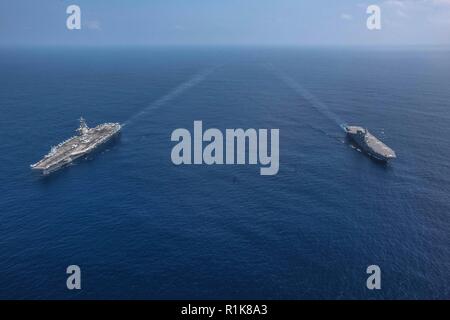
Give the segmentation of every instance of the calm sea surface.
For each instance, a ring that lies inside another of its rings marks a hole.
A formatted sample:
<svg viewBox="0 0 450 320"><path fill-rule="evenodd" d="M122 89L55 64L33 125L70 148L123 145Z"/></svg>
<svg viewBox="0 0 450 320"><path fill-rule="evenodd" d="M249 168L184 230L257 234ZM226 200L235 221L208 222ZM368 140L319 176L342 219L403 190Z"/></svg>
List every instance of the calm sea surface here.
<svg viewBox="0 0 450 320"><path fill-rule="evenodd" d="M257 299L326 299L450 298L450 53L446 51L417 50L218 48L198 48L8 49L0 49L0 298L42 298ZM204 128L280 128L280 173L274 177L260 177L259 166L174 166L171 161L171 132L178 127L192 129L194 120L202 120ZM127 123L118 142L47 178L32 173L28 165L39 160L52 146L73 135L81 115L92 125L107 122ZM365 126L398 152L398 160L387 166L374 161L350 146L339 126L340 122ZM75 292L66 290L66 266L77 263L82 269L82 291ZM366 267L375 263L382 268L382 291L366 290Z"/></svg>

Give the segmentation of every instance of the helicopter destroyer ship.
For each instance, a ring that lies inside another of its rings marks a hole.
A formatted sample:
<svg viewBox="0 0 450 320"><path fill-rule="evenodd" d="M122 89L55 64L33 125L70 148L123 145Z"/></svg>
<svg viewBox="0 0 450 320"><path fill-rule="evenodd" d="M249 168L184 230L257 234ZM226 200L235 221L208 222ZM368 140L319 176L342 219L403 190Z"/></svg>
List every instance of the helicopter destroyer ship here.
<svg viewBox="0 0 450 320"><path fill-rule="evenodd" d="M374 136L365 128L358 126L351 126L343 125L342 127L346 132L350 139L354 141L361 149L374 158L381 161L387 162L396 158L396 153L390 148Z"/></svg>
<svg viewBox="0 0 450 320"><path fill-rule="evenodd" d="M89 128L83 118L80 118L80 125L77 131L78 134L61 143L56 146L52 147L50 151L43 159L36 163L31 165L31 169L40 171L44 174L48 174L57 170L71 163L75 160L91 152L101 145L106 143L119 133L121 129L121 125L118 123L107 123L99 125L93 128Z"/></svg>

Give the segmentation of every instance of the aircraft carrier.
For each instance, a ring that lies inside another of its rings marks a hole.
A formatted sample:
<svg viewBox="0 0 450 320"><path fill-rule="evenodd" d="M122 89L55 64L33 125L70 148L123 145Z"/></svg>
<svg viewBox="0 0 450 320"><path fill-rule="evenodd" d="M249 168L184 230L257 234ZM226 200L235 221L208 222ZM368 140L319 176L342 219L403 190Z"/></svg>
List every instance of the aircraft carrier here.
<svg viewBox="0 0 450 320"><path fill-rule="evenodd" d="M396 153L390 148L374 136L365 128L358 126L351 126L343 125L343 128L346 132L350 139L354 141L361 149L374 158L378 160L386 162L396 158Z"/></svg>
<svg viewBox="0 0 450 320"><path fill-rule="evenodd" d="M57 170L71 163L75 160L91 152L99 146L110 140L120 132L122 126L118 123L107 123L99 125L93 128L89 128L83 118L80 118L80 125L77 131L77 135L72 137L56 146L52 147L50 151L43 159L36 163L31 165L32 169L41 171L44 174L48 174Z"/></svg>

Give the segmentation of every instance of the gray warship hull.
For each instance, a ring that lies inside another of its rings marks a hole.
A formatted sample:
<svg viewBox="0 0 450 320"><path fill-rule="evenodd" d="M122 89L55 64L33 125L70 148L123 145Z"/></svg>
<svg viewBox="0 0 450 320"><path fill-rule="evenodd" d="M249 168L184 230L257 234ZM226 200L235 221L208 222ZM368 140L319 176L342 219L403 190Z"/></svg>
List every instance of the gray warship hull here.
<svg viewBox="0 0 450 320"><path fill-rule="evenodd" d="M343 127L346 132L348 137L366 153L375 159L380 161L387 162L396 158L396 154L394 150L393 150L374 136L366 129L362 127L356 126L349 126L345 125Z"/></svg>
<svg viewBox="0 0 450 320"><path fill-rule="evenodd" d="M121 125L117 123L106 123L90 129L86 124L82 118L81 120L81 124L77 135L61 143L57 146L52 148L49 154L46 155L43 159L36 163L31 165L31 168L41 172L45 175L56 171L72 163L76 160L92 152L108 142L118 135L121 129Z"/></svg>

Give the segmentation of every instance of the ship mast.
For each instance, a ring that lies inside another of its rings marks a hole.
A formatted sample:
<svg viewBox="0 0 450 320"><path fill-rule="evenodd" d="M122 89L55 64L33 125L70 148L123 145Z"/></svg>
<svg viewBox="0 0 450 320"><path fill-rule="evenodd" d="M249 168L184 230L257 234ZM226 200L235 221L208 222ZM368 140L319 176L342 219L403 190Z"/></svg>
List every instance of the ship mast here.
<svg viewBox="0 0 450 320"><path fill-rule="evenodd" d="M85 120L83 117L80 117L80 125L78 129L77 128L77 132L81 135L83 135L87 133L89 129Z"/></svg>

